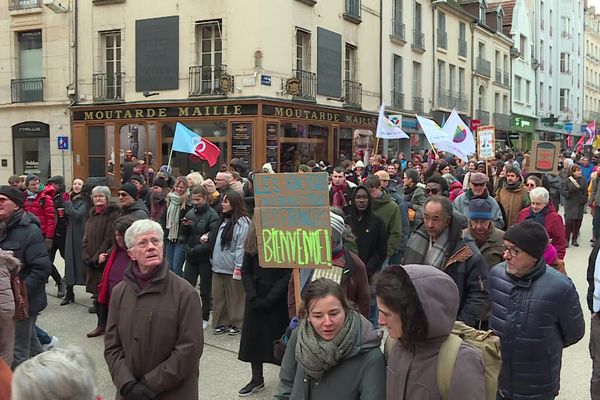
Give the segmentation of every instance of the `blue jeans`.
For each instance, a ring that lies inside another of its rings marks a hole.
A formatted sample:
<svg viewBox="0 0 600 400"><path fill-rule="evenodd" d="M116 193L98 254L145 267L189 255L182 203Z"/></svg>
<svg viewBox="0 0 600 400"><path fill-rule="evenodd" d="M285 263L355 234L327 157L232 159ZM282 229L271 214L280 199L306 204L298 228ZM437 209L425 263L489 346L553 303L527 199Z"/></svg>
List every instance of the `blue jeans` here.
<svg viewBox="0 0 600 400"><path fill-rule="evenodd" d="M35 332L37 337L41 345L49 344L52 340L51 336L47 334L47 332L35 325Z"/></svg>
<svg viewBox="0 0 600 400"><path fill-rule="evenodd" d="M167 240L165 248L166 248L166 256L169 263L170 269L175 272L178 276L183 277L183 266L185 259L185 243L180 243L174 242Z"/></svg>
<svg viewBox="0 0 600 400"><path fill-rule="evenodd" d="M12 368L13 370L22 363L27 360L32 356L42 353L43 351L34 329L37 316L37 314L26 319L15 321L15 333L14 356L14 360L12 364Z"/></svg>
<svg viewBox="0 0 600 400"><path fill-rule="evenodd" d="M375 294L374 287L370 287L370 300L369 319L375 329L379 328L378 320L378 316L379 312L376 300L376 296Z"/></svg>

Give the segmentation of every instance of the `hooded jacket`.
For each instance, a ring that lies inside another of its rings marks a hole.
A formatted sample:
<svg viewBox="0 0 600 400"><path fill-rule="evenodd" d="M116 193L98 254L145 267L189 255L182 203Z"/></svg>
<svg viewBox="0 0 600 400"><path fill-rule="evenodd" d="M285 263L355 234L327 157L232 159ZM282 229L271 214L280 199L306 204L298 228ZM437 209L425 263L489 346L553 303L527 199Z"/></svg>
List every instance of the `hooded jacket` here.
<svg viewBox="0 0 600 400"><path fill-rule="evenodd" d="M386 400L443 400L437 385L437 367L440 348L452 331L459 304L459 295L456 286L450 277L435 268L421 265L404 265L419 298L414 298L411 302L421 302L425 315L418 314L414 318L426 318L428 325L427 337L418 339L411 343L395 339L389 351L386 376L387 380ZM480 352L464 343L459 349L454 368L454 372L448 394L448 400L485 400L484 375L484 364Z"/></svg>
<svg viewBox="0 0 600 400"><path fill-rule="evenodd" d="M382 191L381 197L372 199L372 209L375 215L377 216L382 220L386 227L387 233L387 251L386 256L389 257L393 256L400 247L400 243L402 239L402 224L399 207L393 200L390 194L384 191Z"/></svg>
<svg viewBox="0 0 600 400"><path fill-rule="evenodd" d="M355 400L378 400L383 399L385 390L385 364L383 355L380 349L381 335L365 317L361 315L361 323L360 336L354 349L344 360L327 372L321 381L316 381L308 376L302 366L296 362L295 351L297 340L297 330L294 330L288 342L279 375L280 380L277 393L273 400L329 400L334 399Z"/></svg>
<svg viewBox="0 0 600 400"><path fill-rule="evenodd" d="M45 187L45 189L40 191L34 199L29 199L26 197L24 202L23 209L28 212L36 216L39 220L43 236L47 239L53 239L54 237L57 224L56 212L54 207L53 198L55 190L53 185L49 185ZM27 196L27 191L24 195Z"/></svg>

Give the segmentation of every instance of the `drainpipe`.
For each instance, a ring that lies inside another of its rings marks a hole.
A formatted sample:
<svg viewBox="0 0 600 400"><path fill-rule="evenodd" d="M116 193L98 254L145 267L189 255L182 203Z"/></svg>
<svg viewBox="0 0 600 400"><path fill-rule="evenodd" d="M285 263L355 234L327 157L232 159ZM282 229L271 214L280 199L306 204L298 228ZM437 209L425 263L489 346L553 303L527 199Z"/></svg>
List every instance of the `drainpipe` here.
<svg viewBox="0 0 600 400"><path fill-rule="evenodd" d="M435 23L436 5L436 1L432 1L432 33L433 31L432 38L432 70L433 68L432 78L433 82L432 87L432 100L430 113L433 120L433 112L434 106L438 106L437 103L435 94L436 82L436 61L435 57L436 53L436 37L437 31Z"/></svg>
<svg viewBox="0 0 600 400"><path fill-rule="evenodd" d="M75 31L74 40L74 79L75 99L75 103L77 103L79 98L78 89L78 27L79 23L78 12L78 0L73 0L74 25L74 33Z"/></svg>
<svg viewBox="0 0 600 400"><path fill-rule="evenodd" d="M470 25L471 29L471 49L472 67L471 74L472 78L471 97L471 107L472 111L471 116L471 120L476 119L475 108L474 98L474 94L476 78L474 73L476 60L474 49L475 48L474 33L474 29L476 22L472 22Z"/></svg>
<svg viewBox="0 0 600 400"><path fill-rule="evenodd" d="M383 104L383 0L380 0L380 22L379 31L380 35L379 46L379 70L380 74L379 79L379 89L380 93L379 100L379 105Z"/></svg>

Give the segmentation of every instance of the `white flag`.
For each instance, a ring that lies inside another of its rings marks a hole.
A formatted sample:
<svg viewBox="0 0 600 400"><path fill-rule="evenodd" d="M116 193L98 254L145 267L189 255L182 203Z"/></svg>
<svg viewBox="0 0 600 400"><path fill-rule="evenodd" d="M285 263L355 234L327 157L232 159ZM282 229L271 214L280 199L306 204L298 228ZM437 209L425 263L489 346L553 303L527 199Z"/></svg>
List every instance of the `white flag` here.
<svg viewBox="0 0 600 400"><path fill-rule="evenodd" d="M443 128L448 136L452 150L447 150L458 156L463 160L467 160L469 156L475 153L476 151L475 141L473 135L468 126L461 118L457 112L454 109L450 116L447 120Z"/></svg>
<svg viewBox="0 0 600 400"><path fill-rule="evenodd" d="M417 119L422 129L428 140L432 144L443 142L449 142L450 140L448 136L444 130L437 125L435 121L416 115Z"/></svg>
<svg viewBox="0 0 600 400"><path fill-rule="evenodd" d="M390 121L385 115L384 110L384 106L382 103L380 109L377 126L376 135L377 138L388 139L408 139L409 137L401 128L402 125L401 120L401 116L394 116L394 122ZM399 124L393 123L395 122Z"/></svg>

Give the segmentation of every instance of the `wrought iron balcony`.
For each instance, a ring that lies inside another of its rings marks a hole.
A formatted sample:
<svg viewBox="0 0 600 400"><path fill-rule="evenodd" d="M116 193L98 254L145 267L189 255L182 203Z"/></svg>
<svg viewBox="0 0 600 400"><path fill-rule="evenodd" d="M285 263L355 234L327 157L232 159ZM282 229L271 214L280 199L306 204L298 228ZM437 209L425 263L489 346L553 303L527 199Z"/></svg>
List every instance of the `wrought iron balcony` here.
<svg viewBox="0 0 600 400"><path fill-rule="evenodd" d="M396 91L392 90L391 93L391 98L392 108L401 110L405 109L405 95L399 91Z"/></svg>
<svg viewBox="0 0 600 400"><path fill-rule="evenodd" d="M10 0L9 6L9 10L18 10L35 8L43 6L42 5L42 1L40 0Z"/></svg>
<svg viewBox="0 0 600 400"><path fill-rule="evenodd" d="M398 38L402 40L405 40L405 24L400 20L392 19L392 36L396 38Z"/></svg>
<svg viewBox="0 0 600 400"><path fill-rule="evenodd" d="M482 110L478 109L477 111L476 109L476 114L477 118L476 119L480 120L481 125L485 125L489 124L490 120L490 113L487 111Z"/></svg>
<svg viewBox="0 0 600 400"><path fill-rule="evenodd" d="M93 75L93 101L123 101L122 84L125 73L98 73Z"/></svg>
<svg viewBox="0 0 600 400"><path fill-rule="evenodd" d="M423 113L424 111L424 99L421 97L413 97L413 111L416 113Z"/></svg>
<svg viewBox="0 0 600 400"><path fill-rule="evenodd" d="M468 112L468 101L466 97L465 93L457 92L459 93L455 93L454 98L455 96L455 102L454 106L458 111L467 112Z"/></svg>
<svg viewBox="0 0 600 400"><path fill-rule="evenodd" d="M463 57L467 57L467 41L463 39L459 39L458 55Z"/></svg>
<svg viewBox="0 0 600 400"><path fill-rule="evenodd" d="M440 87L437 91L437 97L436 102L438 107L449 108L451 107L452 100L451 98L450 91L446 89L441 89Z"/></svg>
<svg viewBox="0 0 600 400"><path fill-rule="evenodd" d="M344 105L348 107L360 109L362 108L362 84L358 82L348 80L344 80L345 95L344 98Z"/></svg>
<svg viewBox="0 0 600 400"><path fill-rule="evenodd" d="M45 78L42 77L38 78L16 79L11 79L11 99L12 103L38 102L43 101L44 97L43 83Z"/></svg>
<svg viewBox="0 0 600 400"><path fill-rule="evenodd" d="M502 72L500 68L496 68L495 73L495 82L500 83L501 85L502 81Z"/></svg>
<svg viewBox="0 0 600 400"><path fill-rule="evenodd" d="M437 30L437 47L440 48L447 50L447 34L445 31Z"/></svg>
<svg viewBox="0 0 600 400"><path fill-rule="evenodd" d="M303 100L308 101L316 101L316 94L317 78L317 74L309 71L299 70L293 70L294 76L299 80L301 84L300 93L294 96L295 99Z"/></svg>
<svg viewBox="0 0 600 400"><path fill-rule="evenodd" d="M413 48L421 51L425 51L425 34L419 30L413 30L413 42L411 46Z"/></svg>
<svg viewBox="0 0 600 400"><path fill-rule="evenodd" d="M491 62L481 57L477 57L476 62L476 67L475 71L480 74L489 78L491 77Z"/></svg>
<svg viewBox="0 0 600 400"><path fill-rule="evenodd" d="M226 65L212 65L208 66L191 66L189 69L189 96L206 96L223 95L231 90L232 88L223 87L222 79L226 73Z"/></svg>
<svg viewBox="0 0 600 400"><path fill-rule="evenodd" d="M460 111L468 112L468 102L465 97L464 93L452 91L444 89L438 89L437 98L437 106L449 109L455 108Z"/></svg>
<svg viewBox="0 0 600 400"><path fill-rule="evenodd" d="M494 124L496 128L506 130L511 129L512 125L512 119L511 115L504 114L500 113L493 113Z"/></svg>
<svg viewBox="0 0 600 400"><path fill-rule="evenodd" d="M504 72L503 77L504 78L503 81L504 85L509 86L510 86L510 74L508 72Z"/></svg>

